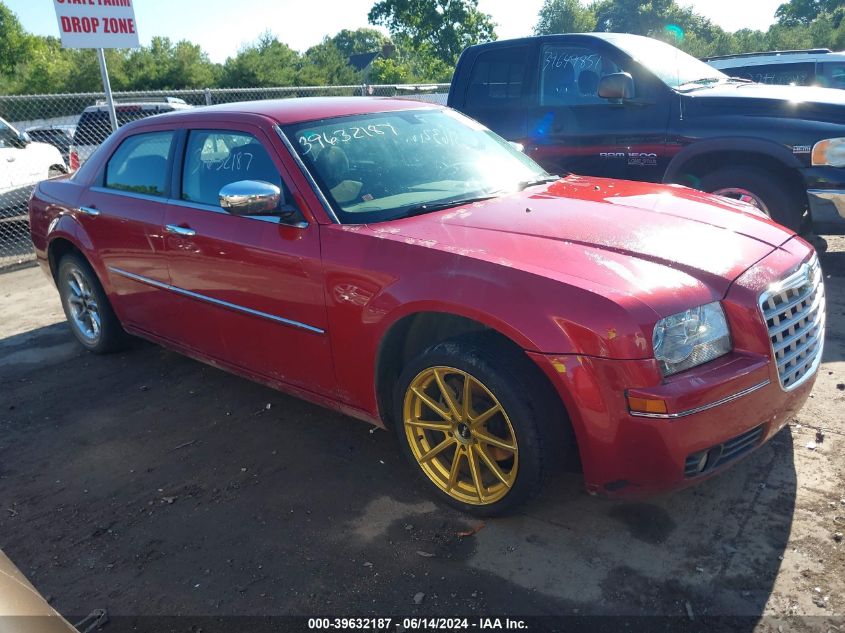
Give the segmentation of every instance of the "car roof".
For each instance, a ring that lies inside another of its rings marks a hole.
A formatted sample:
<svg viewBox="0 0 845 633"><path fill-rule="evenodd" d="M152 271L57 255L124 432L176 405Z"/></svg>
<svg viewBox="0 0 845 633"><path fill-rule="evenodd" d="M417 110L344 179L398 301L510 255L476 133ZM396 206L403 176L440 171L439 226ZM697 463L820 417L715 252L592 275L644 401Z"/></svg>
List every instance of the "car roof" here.
<svg viewBox="0 0 845 633"><path fill-rule="evenodd" d="M137 102L118 102L114 103L116 111L122 108L140 107L144 109L161 111L190 109L194 108L189 104L176 102L156 101L139 101ZM96 104L85 108L83 113L100 112L108 112L108 104Z"/></svg>
<svg viewBox="0 0 845 633"><path fill-rule="evenodd" d="M707 63L716 68L730 68L770 64L774 63L783 64L822 61L826 62L845 61L845 52L835 52L815 50L806 51L778 51L704 59Z"/></svg>
<svg viewBox="0 0 845 633"><path fill-rule="evenodd" d="M644 36L626 33L594 32L587 32L585 33L562 33L543 35L530 36L519 38L501 40L497 40L476 45L469 47L467 50L479 51L488 48L494 48L546 41L553 41L565 37L570 37L582 39L590 38L603 40L612 44L623 42L627 42L634 43L638 41L655 39Z"/></svg>
<svg viewBox="0 0 845 633"><path fill-rule="evenodd" d="M26 129L27 132L44 132L48 131L71 132L76 128L76 125L70 124L56 124L52 125L32 126Z"/></svg>
<svg viewBox="0 0 845 633"><path fill-rule="evenodd" d="M415 109L442 109L443 106L421 101L381 97L304 97L297 98L251 101L222 104L195 108L162 114L154 117L156 123L160 123L166 119L179 118L201 119L212 118L216 115L255 115L268 118L280 124L285 125L334 117Z"/></svg>

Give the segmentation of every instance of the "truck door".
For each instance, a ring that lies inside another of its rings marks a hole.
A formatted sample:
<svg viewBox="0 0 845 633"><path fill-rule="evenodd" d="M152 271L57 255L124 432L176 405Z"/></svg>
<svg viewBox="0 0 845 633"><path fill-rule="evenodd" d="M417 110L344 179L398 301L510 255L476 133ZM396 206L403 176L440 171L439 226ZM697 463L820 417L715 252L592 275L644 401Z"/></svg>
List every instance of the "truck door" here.
<svg viewBox="0 0 845 633"><path fill-rule="evenodd" d="M660 82L616 49L603 42L580 39L571 43L561 39L548 41L540 46L536 94L526 122L527 128L526 152L548 170L556 173L571 172L579 174L659 182L671 157L667 157L667 131L671 107L671 92ZM627 71L634 79L636 97L625 102L613 102L598 96L598 86L603 76Z"/></svg>

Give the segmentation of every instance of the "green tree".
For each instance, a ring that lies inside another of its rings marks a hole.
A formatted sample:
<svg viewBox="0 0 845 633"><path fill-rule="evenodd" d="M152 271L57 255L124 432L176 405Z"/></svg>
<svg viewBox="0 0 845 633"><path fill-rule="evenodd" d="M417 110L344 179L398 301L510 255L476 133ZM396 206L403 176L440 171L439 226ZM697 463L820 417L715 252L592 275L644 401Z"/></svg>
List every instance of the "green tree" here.
<svg viewBox="0 0 845 633"><path fill-rule="evenodd" d="M123 64L126 76L125 85L151 90L198 88L212 85L216 82L217 69L200 47L185 40L174 43L167 37L153 37L150 46L131 51ZM109 70L112 75L112 66L110 62Z"/></svg>
<svg viewBox="0 0 845 633"><path fill-rule="evenodd" d="M454 65L463 49L471 45L495 39L495 25L489 15L482 12L477 8L477 0L379 0L368 13L368 19L371 24L385 26L394 38L404 36L418 54L432 55L445 64Z"/></svg>
<svg viewBox="0 0 845 633"><path fill-rule="evenodd" d="M392 44L390 38L385 35L380 31L372 28L361 28L353 30L344 29L329 39L332 43L345 58L355 54L366 53L381 51L387 46Z"/></svg>
<svg viewBox="0 0 845 633"><path fill-rule="evenodd" d="M291 86L295 83L299 66L299 54L284 43L280 42L269 32L264 32L254 44L241 48L237 55L226 60L222 72L221 83L223 87L256 87Z"/></svg>
<svg viewBox="0 0 845 633"><path fill-rule="evenodd" d="M334 43L332 38L326 37L321 43L308 49L301 58L296 82L300 85L347 85L361 82L359 72L348 63L348 56L343 54Z"/></svg>
<svg viewBox="0 0 845 633"><path fill-rule="evenodd" d="M596 17L591 6L583 6L579 0L545 0L540 10L537 23L534 29L536 35L559 33L570 33L589 32L594 30L596 26Z"/></svg>
<svg viewBox="0 0 845 633"><path fill-rule="evenodd" d="M808 25L824 13L833 14L837 9L842 7L842 0L791 0L779 6L774 15L778 20L779 24L786 26Z"/></svg>
<svg viewBox="0 0 845 633"><path fill-rule="evenodd" d="M16 66L27 58L31 43L31 37L24 30L17 17L4 3L0 1L0 74L11 75L14 71Z"/></svg>

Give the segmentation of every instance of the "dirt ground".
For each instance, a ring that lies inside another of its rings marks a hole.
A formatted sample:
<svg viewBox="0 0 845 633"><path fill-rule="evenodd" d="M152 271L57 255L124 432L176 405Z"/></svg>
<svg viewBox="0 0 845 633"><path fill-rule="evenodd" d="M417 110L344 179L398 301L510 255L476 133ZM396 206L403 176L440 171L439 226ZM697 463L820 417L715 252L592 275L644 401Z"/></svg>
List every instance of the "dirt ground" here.
<svg viewBox="0 0 845 633"><path fill-rule="evenodd" d="M845 630L845 476L845 238L829 238L830 250L822 259L828 298L828 328L824 359L812 397L797 417L771 442L726 473L689 490L638 501L611 501L587 496L576 473L558 475L543 495L515 516L482 522L432 504L414 481L389 434L140 341L127 353L96 358L77 346L63 321L57 294L38 269L29 268L0 275L0 546L62 614L84 614L103 606L112 616L328 614L485 615L673 615L683 619L713 615L772 616L749 621L758 631Z"/></svg>

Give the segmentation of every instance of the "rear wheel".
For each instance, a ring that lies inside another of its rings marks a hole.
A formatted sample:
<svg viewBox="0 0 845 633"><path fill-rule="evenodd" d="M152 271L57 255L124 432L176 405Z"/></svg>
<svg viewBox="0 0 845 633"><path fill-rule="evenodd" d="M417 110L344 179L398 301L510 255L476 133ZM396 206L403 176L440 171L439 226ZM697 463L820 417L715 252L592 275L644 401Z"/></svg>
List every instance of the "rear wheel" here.
<svg viewBox="0 0 845 633"><path fill-rule="evenodd" d="M536 374L522 363L530 361L502 348L470 339L457 339L438 344L422 353L404 369L397 384L396 396L396 430L404 453L430 490L440 500L471 514L486 516L501 513L523 502L540 491L548 464L552 433L545 431L550 422L547 395L535 382Z"/></svg>
<svg viewBox="0 0 845 633"><path fill-rule="evenodd" d="M88 350L95 353L106 353L119 350L127 345L128 337L121 326L96 275L88 262L81 255L70 253L61 258L58 269L57 282L63 308L70 327L77 340Z"/></svg>
<svg viewBox="0 0 845 633"><path fill-rule="evenodd" d="M752 204L778 223L797 232L801 229L804 212L804 205L798 195L776 174L757 168L739 166L719 169L702 177L699 188L705 191Z"/></svg>

